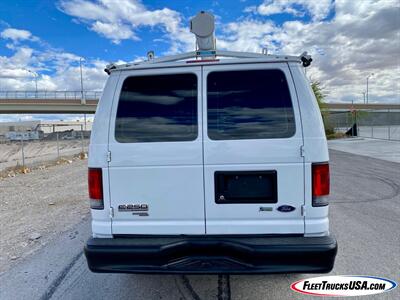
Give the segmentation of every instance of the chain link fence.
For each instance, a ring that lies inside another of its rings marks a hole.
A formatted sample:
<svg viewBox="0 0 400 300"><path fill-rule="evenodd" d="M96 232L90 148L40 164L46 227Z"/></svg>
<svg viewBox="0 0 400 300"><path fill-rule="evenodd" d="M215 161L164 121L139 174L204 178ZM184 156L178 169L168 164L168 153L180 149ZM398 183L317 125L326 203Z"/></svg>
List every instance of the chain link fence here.
<svg viewBox="0 0 400 300"><path fill-rule="evenodd" d="M28 139L21 135L10 140L2 140L0 143L0 171L1 171L7 168L32 166L54 160L58 160L76 155L86 156L90 137L90 131L84 131L81 125L77 130L61 130L64 128L54 125L54 131L43 135L37 139Z"/></svg>
<svg viewBox="0 0 400 300"><path fill-rule="evenodd" d="M400 110L389 110L368 110L346 111L332 111L324 114L325 126L331 128L336 132L347 133L350 135L363 137L389 140L400 141Z"/></svg>

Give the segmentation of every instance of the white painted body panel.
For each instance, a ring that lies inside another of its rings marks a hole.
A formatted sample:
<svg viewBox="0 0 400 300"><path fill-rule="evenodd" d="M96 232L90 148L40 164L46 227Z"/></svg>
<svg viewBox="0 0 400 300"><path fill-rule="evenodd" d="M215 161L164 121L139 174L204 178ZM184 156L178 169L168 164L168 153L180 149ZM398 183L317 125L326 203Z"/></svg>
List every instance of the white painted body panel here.
<svg viewBox="0 0 400 300"><path fill-rule="evenodd" d="M114 209L114 216L112 222L112 234L205 234L204 198L203 177L202 120L198 116L198 135L195 141L139 143L120 143L115 140L115 120L119 96L122 85L126 78L132 76L186 73L195 73L198 78L198 111L201 115L201 68L196 66L183 68L130 71L122 72L117 87L117 91L111 113L111 121L109 131L109 151L111 151L112 158L109 164L109 178L111 201L111 205ZM134 215L130 212L119 212L117 208L121 204L145 204L149 206L148 217Z"/></svg>
<svg viewBox="0 0 400 300"><path fill-rule="evenodd" d="M111 226L110 205L111 207L108 179L108 164L107 160L108 142L108 132L110 124L110 118L109 118L116 86L119 78L120 72L116 72L111 74L107 81L102 95L99 101L95 116L90 139L88 163L88 167L97 168L102 168L103 184L104 210L97 210L91 209L92 221L92 227L93 237L112 237Z"/></svg>
<svg viewBox="0 0 400 300"><path fill-rule="evenodd" d="M300 147L303 145L301 123L295 90L289 69L286 63L262 64L263 63L252 64L209 66L203 67L203 102L207 102L207 75L211 72L215 71L273 69L278 69L284 72L289 86L295 117L296 131L293 137L282 139L269 139L211 140L207 133L207 126L204 126L204 154L206 225L207 234L259 234L304 233L304 219L301 213L301 207L304 203L304 188L303 159L300 154ZM214 172L219 171L254 171L256 170L264 171L273 170L277 171L278 197L278 202L273 204L216 204L214 196ZM293 212L282 213L276 209L282 205L290 205L296 208ZM207 106L203 105L203 124L207 123ZM272 207L272 211L260 211L260 207Z"/></svg>
<svg viewBox="0 0 400 300"><path fill-rule="evenodd" d="M317 207L312 207L312 199L311 164L314 162L325 162L329 161L329 156L327 143L324 131L324 127L321 114L316 100L309 82L305 76L302 67L298 64L290 64L290 68L294 81L299 100L300 111L303 121L304 149L305 171L305 202L305 236L324 236L329 234L329 220L328 216L329 206Z"/></svg>
<svg viewBox="0 0 400 300"><path fill-rule="evenodd" d="M103 168L104 210L92 210L92 228L94 237L109 237L115 234L172 234L304 234L308 236L320 236L329 234L328 207L311 207L311 163L329 161L327 146L321 116L313 94L302 68L299 63L273 62L265 62L254 59L241 59L231 64L227 61L189 65L181 62L167 64L161 69L155 65L121 71L113 71L108 79L96 113L89 150L89 167ZM214 141L207 137L207 97L206 82L207 74L214 70L238 70L240 69L281 69L286 75L292 99L295 116L296 132L293 137L285 139ZM187 73L195 73L198 78L198 136L196 140L188 142L139 143L119 143L114 139L115 119L119 96L123 80L129 76ZM276 170L278 175L278 204L216 204L214 200L214 172L231 170ZM118 204L149 204L149 217L128 215L117 211ZM280 205L290 205L296 207L294 211L282 214L275 209ZM259 206L272 206L274 211L259 212ZM107 151L111 152L111 161L107 162ZM304 156L301 156L300 146L304 145ZM305 215L301 213L303 204L305 209ZM113 215L109 210L113 207Z"/></svg>

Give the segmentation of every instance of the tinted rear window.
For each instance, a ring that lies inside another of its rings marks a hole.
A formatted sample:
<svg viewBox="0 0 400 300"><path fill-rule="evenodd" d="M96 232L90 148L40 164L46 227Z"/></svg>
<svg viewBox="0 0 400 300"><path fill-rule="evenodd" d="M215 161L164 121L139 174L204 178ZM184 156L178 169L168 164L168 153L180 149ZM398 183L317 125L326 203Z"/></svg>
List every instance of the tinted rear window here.
<svg viewBox="0 0 400 300"><path fill-rule="evenodd" d="M183 74L148 76L129 77L124 81L121 92L117 111L115 131L115 137L117 141L125 143L140 142L158 142L187 141L196 139L198 130L197 127L197 78L195 74Z"/></svg>
<svg viewBox="0 0 400 300"><path fill-rule="evenodd" d="M233 71L213 72L208 75L207 84L208 135L210 139L217 140L252 139L287 138L293 136L295 132L295 125L294 114L288 86L284 73L279 70L247 70L245 71Z"/></svg>

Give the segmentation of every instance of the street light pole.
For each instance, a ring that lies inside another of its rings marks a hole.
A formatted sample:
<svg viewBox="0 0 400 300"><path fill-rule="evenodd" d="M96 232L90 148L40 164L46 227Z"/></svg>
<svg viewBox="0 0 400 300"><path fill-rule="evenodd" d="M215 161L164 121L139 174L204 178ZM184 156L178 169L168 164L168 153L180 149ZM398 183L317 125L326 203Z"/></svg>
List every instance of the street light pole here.
<svg viewBox="0 0 400 300"><path fill-rule="evenodd" d="M81 99L83 105L85 101L84 96L83 78L82 65L82 63L83 59L81 58L79 59L80 69L80 75L81 91Z"/></svg>
<svg viewBox="0 0 400 300"><path fill-rule="evenodd" d="M373 73L372 73L368 75L366 79L366 102L368 105L369 101L369 92L368 88L369 84L369 78L375 74Z"/></svg>
<svg viewBox="0 0 400 300"><path fill-rule="evenodd" d="M38 86L37 79L38 75L36 73L35 75L35 94L37 99L38 95Z"/></svg>
<svg viewBox="0 0 400 300"><path fill-rule="evenodd" d="M35 96L37 99L38 95L38 90L37 79L38 75L37 73L32 71L28 69L27 70L28 72L32 74L33 74L35 82Z"/></svg>
<svg viewBox="0 0 400 300"><path fill-rule="evenodd" d="M84 94L83 80L82 63L83 59L81 58L79 59L80 69L80 73L81 89L81 104L85 104L86 102L86 100ZM84 128L86 132L86 114L84 114Z"/></svg>

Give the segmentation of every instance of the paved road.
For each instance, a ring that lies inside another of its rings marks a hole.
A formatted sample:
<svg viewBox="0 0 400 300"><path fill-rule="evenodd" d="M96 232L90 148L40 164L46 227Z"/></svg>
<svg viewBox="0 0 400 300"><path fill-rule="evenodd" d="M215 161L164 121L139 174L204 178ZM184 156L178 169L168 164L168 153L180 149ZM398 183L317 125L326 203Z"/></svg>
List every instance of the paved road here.
<svg viewBox="0 0 400 300"><path fill-rule="evenodd" d="M330 149L371 157L383 160L395 162L400 163L400 141L393 141L377 139L363 138L357 137L359 138L349 138L329 140L328 145Z"/></svg>
<svg viewBox="0 0 400 300"><path fill-rule="evenodd" d="M84 241L89 234L89 220L85 220L73 230L56 239L44 249L0 277L0 299L217 299L218 286L230 287L231 299L305 299L302 295L296 294L289 289L289 285L296 280L314 276L309 274L254 276L230 276L228 283L217 276L199 276L104 274L94 274L89 271L81 251ZM335 267L332 274L373 275L389 278L399 282L400 258L400 164L331 150L332 193L331 198L331 229L339 242L339 250ZM400 299L400 288L389 293L371 297L367 299Z"/></svg>

